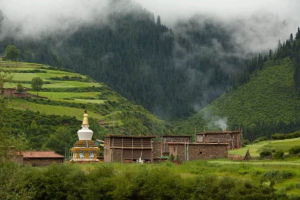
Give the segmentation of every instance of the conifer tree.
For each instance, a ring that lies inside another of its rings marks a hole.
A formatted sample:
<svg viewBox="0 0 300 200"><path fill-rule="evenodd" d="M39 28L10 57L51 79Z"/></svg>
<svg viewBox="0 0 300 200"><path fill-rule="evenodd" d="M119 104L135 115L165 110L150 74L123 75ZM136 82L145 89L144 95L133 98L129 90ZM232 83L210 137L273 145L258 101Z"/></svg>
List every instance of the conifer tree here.
<svg viewBox="0 0 300 200"><path fill-rule="evenodd" d="M300 93L300 54L298 53L295 58L294 61L294 76L295 88L298 93Z"/></svg>

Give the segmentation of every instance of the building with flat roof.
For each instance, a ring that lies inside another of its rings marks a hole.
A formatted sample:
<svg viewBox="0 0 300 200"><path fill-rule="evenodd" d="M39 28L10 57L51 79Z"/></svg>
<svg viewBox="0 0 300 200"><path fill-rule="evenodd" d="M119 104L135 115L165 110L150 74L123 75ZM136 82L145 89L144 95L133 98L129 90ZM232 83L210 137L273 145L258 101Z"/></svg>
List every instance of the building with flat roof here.
<svg viewBox="0 0 300 200"><path fill-rule="evenodd" d="M199 143L228 143L230 149L235 149L240 148L242 147L242 143L241 136L242 132L238 130L236 131L206 131L201 133L197 133L196 136L196 142Z"/></svg>

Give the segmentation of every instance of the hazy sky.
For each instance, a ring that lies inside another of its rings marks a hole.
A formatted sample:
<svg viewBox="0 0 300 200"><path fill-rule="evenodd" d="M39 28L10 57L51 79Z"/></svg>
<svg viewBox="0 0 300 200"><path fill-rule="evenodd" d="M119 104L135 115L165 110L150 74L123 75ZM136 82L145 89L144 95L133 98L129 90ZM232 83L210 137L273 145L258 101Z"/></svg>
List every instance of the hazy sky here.
<svg viewBox="0 0 300 200"><path fill-rule="evenodd" d="M236 38L242 42L249 40L254 40L251 46L261 49L268 47L274 47L279 38L282 40L288 37L289 33L295 32L300 23L300 0L133 0L133 5L124 0L120 0L121 3L112 8L109 5L110 0L0 0L0 9L2 12L2 20L1 35L14 35L18 37L37 37L41 35L53 33L59 31L69 31L78 27L82 24L91 23L97 20L105 22L105 18L111 10L118 11L126 11L130 10L138 4L157 15L160 15L163 23L172 26L179 20L183 20L195 15L202 15L220 20L231 26L233 24L238 28L240 25L240 29L237 33ZM261 43L261 48L256 47Z"/></svg>
<svg viewBox="0 0 300 200"><path fill-rule="evenodd" d="M171 22L179 18L186 17L199 13L214 16L221 17L226 19L230 19L234 17L246 17L258 13L272 13L283 18L293 18L299 20L300 15L299 11L300 7L300 0L183 0L135 0L146 8L162 16L162 18L168 22Z"/></svg>

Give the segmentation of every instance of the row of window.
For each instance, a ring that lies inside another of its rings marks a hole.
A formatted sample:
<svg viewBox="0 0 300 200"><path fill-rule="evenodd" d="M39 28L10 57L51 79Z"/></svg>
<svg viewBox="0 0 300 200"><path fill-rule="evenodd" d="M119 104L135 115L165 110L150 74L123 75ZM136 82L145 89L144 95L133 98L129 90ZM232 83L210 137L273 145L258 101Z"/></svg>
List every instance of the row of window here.
<svg viewBox="0 0 300 200"><path fill-rule="evenodd" d="M81 159L85 158L84 152L79 152L79 157ZM92 151L90 154L89 152L89 158L93 159L95 155ZM73 158L77 158L77 155L78 153L73 153Z"/></svg>

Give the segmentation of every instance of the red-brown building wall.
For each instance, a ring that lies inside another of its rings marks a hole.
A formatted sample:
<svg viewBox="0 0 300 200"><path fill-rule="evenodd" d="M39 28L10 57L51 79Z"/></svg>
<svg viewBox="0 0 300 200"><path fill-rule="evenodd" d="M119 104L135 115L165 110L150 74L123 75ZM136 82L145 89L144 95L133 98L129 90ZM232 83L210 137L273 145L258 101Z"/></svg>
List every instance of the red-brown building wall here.
<svg viewBox="0 0 300 200"><path fill-rule="evenodd" d="M142 137L114 136L108 136L110 137L106 137L104 145L104 162L129 162L137 160L140 158L147 161L151 161L153 160L153 156L152 137L146 137L140 136Z"/></svg>
<svg viewBox="0 0 300 200"><path fill-rule="evenodd" d="M168 153L169 151L168 143L171 142L178 142L187 143L191 142L191 136L163 136L161 140L161 152L162 150L161 154Z"/></svg>
<svg viewBox="0 0 300 200"><path fill-rule="evenodd" d="M228 143L230 148L230 149L234 149L241 148L242 145L241 140L241 134L240 132L226 133L228 132L221 133L223 132L218 132L214 133L204 133L196 134L196 142L201 143Z"/></svg>
<svg viewBox="0 0 300 200"><path fill-rule="evenodd" d="M205 159L224 158L228 156L228 145L226 144L210 144L192 143L188 144L176 143L169 143L169 153L173 155L176 159L179 155L179 159L182 161L191 160Z"/></svg>

